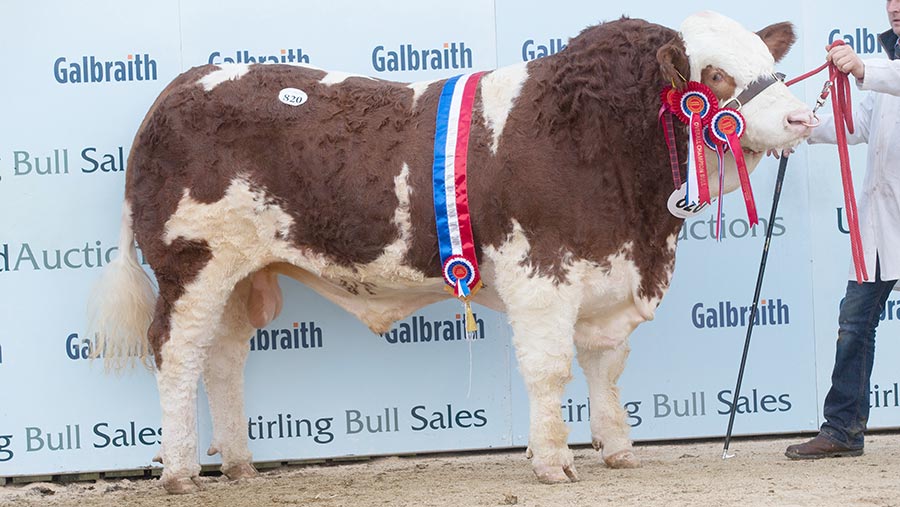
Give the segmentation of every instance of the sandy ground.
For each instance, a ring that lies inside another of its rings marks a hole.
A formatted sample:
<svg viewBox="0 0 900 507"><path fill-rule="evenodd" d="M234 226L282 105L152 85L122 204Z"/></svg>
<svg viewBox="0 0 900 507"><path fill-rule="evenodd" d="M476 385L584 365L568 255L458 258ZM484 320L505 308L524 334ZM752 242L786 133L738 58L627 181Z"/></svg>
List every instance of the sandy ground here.
<svg viewBox="0 0 900 507"><path fill-rule="evenodd" d="M66 484L38 483L0 487L0 506L61 506L246 507L335 506L524 506L663 505L667 507L684 505L877 506L900 506L900 433L867 436L866 452L862 457L796 462L783 458L784 447L803 438L753 439L734 439L729 447L736 457L722 460L722 441L638 445L637 451L645 465L639 470L608 470L591 448L575 449L580 482L550 486L537 483L522 450L384 458L349 463L283 467L265 471L260 478L231 482L215 476L203 477L203 491L194 495L166 496L156 479L108 480Z"/></svg>

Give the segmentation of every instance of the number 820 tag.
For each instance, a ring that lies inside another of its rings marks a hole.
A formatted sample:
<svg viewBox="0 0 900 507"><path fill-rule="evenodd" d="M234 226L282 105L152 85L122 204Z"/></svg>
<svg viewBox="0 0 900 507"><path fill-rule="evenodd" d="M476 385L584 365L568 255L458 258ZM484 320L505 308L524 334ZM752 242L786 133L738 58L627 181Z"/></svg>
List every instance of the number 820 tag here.
<svg viewBox="0 0 900 507"><path fill-rule="evenodd" d="M280 91L278 98L283 103L295 107L303 104L308 100L308 96L304 91L294 88L285 88Z"/></svg>

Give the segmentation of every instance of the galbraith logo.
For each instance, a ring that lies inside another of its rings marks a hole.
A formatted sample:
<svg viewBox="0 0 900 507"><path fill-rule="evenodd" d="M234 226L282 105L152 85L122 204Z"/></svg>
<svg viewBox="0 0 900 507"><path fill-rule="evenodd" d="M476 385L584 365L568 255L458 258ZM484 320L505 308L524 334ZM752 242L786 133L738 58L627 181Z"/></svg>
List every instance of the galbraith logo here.
<svg viewBox="0 0 900 507"><path fill-rule="evenodd" d="M73 332L67 335L64 343L65 347L65 354L68 359L74 361L83 361L91 359L96 345L96 341L88 338L83 338L77 332ZM105 351L101 349L97 355L102 358L105 357ZM136 355L130 357L137 363L141 359Z"/></svg>
<svg viewBox="0 0 900 507"><path fill-rule="evenodd" d="M157 80L157 63L148 53L142 54L128 54L124 60L105 60L99 59L95 56L82 56L80 61L69 61L64 55L55 60L53 69L55 80L61 84L95 83L116 82L151 81Z"/></svg>
<svg viewBox="0 0 900 507"><path fill-rule="evenodd" d="M768 224L768 219L759 218L759 224L751 227L745 218L730 220L724 212L722 218L722 239L740 239L748 237L764 237ZM703 219L685 220L678 237L678 241L695 240L710 240L715 241L716 235L716 218L713 214L709 218ZM784 235L786 231L782 216L776 216L773 225L773 236L778 237Z"/></svg>
<svg viewBox="0 0 900 507"><path fill-rule="evenodd" d="M54 148L52 152L36 153L23 150L16 150L12 151L13 176L40 175L55 175L70 174L76 170L84 174L124 172L126 167L126 150L124 146L118 146L111 150L101 150L93 146L80 149L77 169L71 167L70 160L76 157L70 157L70 152L68 148Z"/></svg>
<svg viewBox="0 0 900 507"><path fill-rule="evenodd" d="M560 38L554 38L547 41L547 44L540 43L536 43L533 39L529 39L524 42L521 49L521 57L523 61L528 61L555 54L564 49L568 45Z"/></svg>
<svg viewBox="0 0 900 507"><path fill-rule="evenodd" d="M295 321L291 328L280 329L276 328L266 329L257 329L256 333L250 338L250 351L269 351L323 348L323 330L313 321L300 323Z"/></svg>
<svg viewBox="0 0 900 507"><path fill-rule="evenodd" d="M472 68L472 49L466 47L464 42L444 43L441 49L419 49L410 44L401 44L397 50L386 50L384 45L376 46L372 52L372 64L375 71L382 72L455 69Z"/></svg>
<svg viewBox="0 0 900 507"><path fill-rule="evenodd" d="M707 306L701 302L696 303L692 308L691 319L695 328L702 329L745 327L749 322L751 314L752 306L736 306L729 301L721 301L715 306ZM761 300L753 322L755 326L769 326L786 325L790 324L789 306L779 298L775 299Z"/></svg>
<svg viewBox="0 0 900 507"><path fill-rule="evenodd" d="M900 299L886 301L883 311L881 312L880 319L882 321L900 321Z"/></svg>
<svg viewBox="0 0 900 507"><path fill-rule="evenodd" d="M66 337L65 346L66 355L69 359L74 361L90 359L93 349L93 342L87 338L80 338L78 333L71 333Z"/></svg>
<svg viewBox="0 0 900 507"><path fill-rule="evenodd" d="M412 316L408 322L401 322L388 332L381 335L389 344L432 343L458 341L467 339L464 315L456 314L454 320L434 321L428 321L422 316ZM484 339L484 321L475 315L477 330L475 334L475 339Z"/></svg>
<svg viewBox="0 0 900 507"><path fill-rule="evenodd" d="M233 52L229 51L225 57L220 51L214 51L209 55L207 63L211 64L232 63L242 63L246 64L253 63L299 63L310 64L310 57L300 48L294 49L280 49L277 54L269 54L263 53L253 54L248 50L237 50Z"/></svg>
<svg viewBox="0 0 900 507"><path fill-rule="evenodd" d="M841 28L835 28L829 33L828 44L832 44L836 40L843 40L859 54L868 54L883 53L883 49L877 38L877 34L869 32L868 28L864 27L856 27L852 33L844 33Z"/></svg>
<svg viewBox="0 0 900 507"><path fill-rule="evenodd" d="M880 321L889 321L891 322L896 321L900 322L900 298L896 299L890 299L886 301L879 317ZM838 310L843 303L843 297L838 304Z"/></svg>
<svg viewBox="0 0 900 507"><path fill-rule="evenodd" d="M108 247L103 245L100 240L92 242L87 242L73 246L60 248L42 248L27 242L19 244L0 243L0 273L7 272L14 272L27 270L36 271L46 270L50 271L57 270L91 268L97 268L109 263L114 257L114 253L118 250L117 246ZM139 258L143 264L147 264L142 254L138 248Z"/></svg>

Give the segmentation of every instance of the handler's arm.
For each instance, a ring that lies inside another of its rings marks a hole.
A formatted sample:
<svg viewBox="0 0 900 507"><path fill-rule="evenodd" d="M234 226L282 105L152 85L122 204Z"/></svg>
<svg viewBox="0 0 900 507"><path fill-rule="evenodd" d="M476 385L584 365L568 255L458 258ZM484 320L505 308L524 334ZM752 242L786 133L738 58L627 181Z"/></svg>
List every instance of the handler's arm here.
<svg viewBox="0 0 900 507"><path fill-rule="evenodd" d="M900 60L872 59L864 60L865 66L865 74L863 80L857 80L857 86L862 90L871 91L893 95L900 96Z"/></svg>

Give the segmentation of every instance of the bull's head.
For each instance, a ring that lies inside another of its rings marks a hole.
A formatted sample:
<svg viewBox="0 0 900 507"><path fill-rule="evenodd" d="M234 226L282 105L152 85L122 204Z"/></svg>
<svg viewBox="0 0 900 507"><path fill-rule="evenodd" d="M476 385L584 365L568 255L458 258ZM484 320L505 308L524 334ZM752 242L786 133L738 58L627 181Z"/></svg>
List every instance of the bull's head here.
<svg viewBox="0 0 900 507"><path fill-rule="evenodd" d="M785 22L774 24L755 33L748 31L735 21L714 12L703 12L687 18L681 26L681 37L673 40L658 50L657 57L664 77L679 87L685 86L683 77L706 84L715 94L721 106L739 108L746 121L746 131L741 141L748 170L753 170L767 150L783 150L793 147L809 136L813 119L811 110L790 93L784 83L775 76L774 66L789 50L795 39L792 24ZM726 157L724 188L726 194L740 186L733 157ZM718 195L718 169L714 152L708 149L710 194L714 196Z"/></svg>

